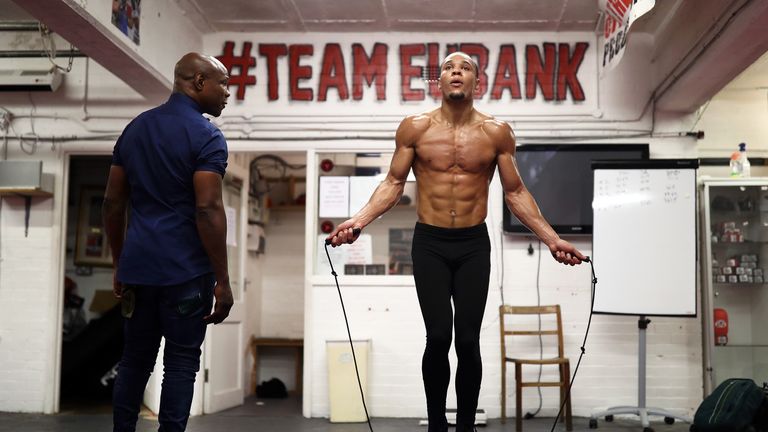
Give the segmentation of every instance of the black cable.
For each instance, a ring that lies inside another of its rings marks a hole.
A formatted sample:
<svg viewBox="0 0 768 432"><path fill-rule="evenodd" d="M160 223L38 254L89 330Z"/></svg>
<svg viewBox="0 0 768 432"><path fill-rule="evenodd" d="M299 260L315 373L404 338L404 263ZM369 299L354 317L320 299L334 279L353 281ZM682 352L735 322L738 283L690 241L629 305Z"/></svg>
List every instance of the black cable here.
<svg viewBox="0 0 768 432"><path fill-rule="evenodd" d="M538 257L536 279L537 302L537 306L541 307L540 275L541 261L541 239L538 242ZM526 412L524 419L530 419L538 415L541 410L543 403L543 398L541 388L541 386L537 386L539 400L539 404L535 412ZM540 352L540 360L543 360L543 341L541 331L542 323L541 314L537 314L538 322L538 336ZM543 367L543 364L539 364L539 368L537 382L541 384L541 379Z"/></svg>
<svg viewBox="0 0 768 432"><path fill-rule="evenodd" d="M352 339L347 316L344 305L343 299L338 280L337 274L334 269L333 266L328 249L328 241L325 244L325 250L331 270L331 273L334 277L343 313L353 358L357 380L360 392L361 399L370 431L373 432L373 430L365 401L365 399L361 382Z"/></svg>
<svg viewBox="0 0 768 432"><path fill-rule="evenodd" d="M572 376L570 382L566 395L554 421L550 432L554 432L556 426L565 405L569 399L571 394L571 389L575 380L582 358L585 353L585 347L591 324L594 306L594 297L597 280L594 269L594 265L592 260L590 257L586 257L583 261L589 262L591 269L591 301L590 312L587 327L585 333L583 342L580 348L581 352Z"/></svg>

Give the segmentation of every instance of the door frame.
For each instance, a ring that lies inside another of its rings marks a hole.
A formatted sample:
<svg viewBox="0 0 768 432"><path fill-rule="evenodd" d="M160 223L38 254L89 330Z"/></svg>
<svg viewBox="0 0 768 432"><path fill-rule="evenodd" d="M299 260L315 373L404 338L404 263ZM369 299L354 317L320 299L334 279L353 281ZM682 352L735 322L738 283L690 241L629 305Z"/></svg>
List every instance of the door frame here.
<svg viewBox="0 0 768 432"><path fill-rule="evenodd" d="M245 323L246 274L245 269L247 254L248 201L249 197L249 169L230 162L227 167L227 174L241 180L239 216L237 222L239 230L236 240L239 246L239 252L237 257L239 270L236 281L240 295L230 313L230 318L237 318L240 324L240 331L238 335L238 348L234 354L239 359L238 384L243 391L242 397L245 397L244 377L245 371L245 364L244 357L246 342L243 330ZM201 371L203 371L202 387L201 414L207 414L221 411L214 407L214 401L213 388L210 381L205 376L211 365L212 357L211 353L213 342L211 341L212 333L209 329L202 347ZM225 189L226 184L222 184Z"/></svg>
<svg viewBox="0 0 768 432"><path fill-rule="evenodd" d="M56 181L54 173L54 188L52 216L52 227L59 229L59 235L52 235L51 250L59 252L52 254L51 275L55 279L51 281L51 286L54 291L52 296L49 311L54 327L50 340L53 345L51 355L47 357L45 369L51 378L46 380L43 414L55 414L60 412L61 391L60 386L63 343L62 332L62 314L64 298L64 279L66 275L66 253L68 221L67 211L69 196L71 157L76 156L108 156L112 154L111 147L90 143L86 145L80 145L75 148L60 147L58 160L60 160L59 169L62 181ZM94 145L98 146L91 149Z"/></svg>

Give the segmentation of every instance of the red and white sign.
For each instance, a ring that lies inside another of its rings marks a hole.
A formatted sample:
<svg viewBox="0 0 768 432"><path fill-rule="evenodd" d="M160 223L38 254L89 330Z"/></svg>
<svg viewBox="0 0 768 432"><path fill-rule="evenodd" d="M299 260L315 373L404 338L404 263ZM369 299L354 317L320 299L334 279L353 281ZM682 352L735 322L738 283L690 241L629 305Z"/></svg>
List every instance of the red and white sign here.
<svg viewBox="0 0 768 432"><path fill-rule="evenodd" d="M218 57L230 72L230 91L234 102L227 110L229 116L242 109L250 115L262 113L278 115L316 114L319 109L333 115L402 115L427 109L439 103L441 93L433 79L438 76L442 59L451 52L464 51L474 58L478 65L479 86L475 94L478 108L495 115L521 114L591 113L596 107L597 76L594 45L588 33L565 33L548 35L521 33L462 34L308 34L252 34L232 33L211 35L205 41L206 52Z"/></svg>
<svg viewBox="0 0 768 432"><path fill-rule="evenodd" d="M605 18L603 35L604 41L602 45L602 58L601 75L615 67L619 62L624 53L627 42L628 34L632 25L638 18L651 10L655 5L655 0L601 0Z"/></svg>

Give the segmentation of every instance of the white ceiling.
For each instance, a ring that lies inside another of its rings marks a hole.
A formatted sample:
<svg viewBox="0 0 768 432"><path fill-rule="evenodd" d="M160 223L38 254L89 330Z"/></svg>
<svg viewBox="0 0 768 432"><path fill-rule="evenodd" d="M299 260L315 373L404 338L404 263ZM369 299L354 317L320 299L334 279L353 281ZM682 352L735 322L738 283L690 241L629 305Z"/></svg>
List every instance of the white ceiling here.
<svg viewBox="0 0 768 432"><path fill-rule="evenodd" d="M598 0L175 0L204 33L224 31L249 32L377 32L400 31L593 31L597 24L598 14ZM0 0L0 21L28 20L32 19L11 0Z"/></svg>
<svg viewBox="0 0 768 432"><path fill-rule="evenodd" d="M175 0L203 33L228 31L247 32L377 32L526 31L550 32L563 31L595 31L599 20L599 0ZM668 24L677 11L680 1L665 0L656 2L654 9L639 20L632 29L637 32L655 33ZM768 54L741 74L728 88L745 88L768 87ZM35 21L32 17L15 3L28 0L0 0L0 23L10 21Z"/></svg>
<svg viewBox="0 0 768 432"><path fill-rule="evenodd" d="M596 27L598 15L598 0L351 0L231 0L224 2L220 0L179 0L180 4L187 3L198 11L211 31L271 32L275 31L364 32L419 31L590 31Z"/></svg>
<svg viewBox="0 0 768 432"><path fill-rule="evenodd" d="M442 31L594 31L598 24L598 0L345 0L175 0L203 33L226 31L247 32L300 32L309 31L334 32ZM653 31L669 10L672 1L662 1L636 24L637 31ZM35 20L15 3L22 0L0 0L0 21L33 21Z"/></svg>

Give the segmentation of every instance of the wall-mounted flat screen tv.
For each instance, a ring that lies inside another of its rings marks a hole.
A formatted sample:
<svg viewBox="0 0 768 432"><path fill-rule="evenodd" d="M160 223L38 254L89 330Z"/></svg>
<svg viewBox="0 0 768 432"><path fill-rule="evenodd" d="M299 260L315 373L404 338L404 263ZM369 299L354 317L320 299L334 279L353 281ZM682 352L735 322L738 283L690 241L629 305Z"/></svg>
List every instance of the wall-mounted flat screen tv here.
<svg viewBox="0 0 768 432"><path fill-rule="evenodd" d="M649 158L649 144L531 144L518 146L516 150L516 162L523 182L534 197L544 216L558 234L591 234L593 219L592 203L593 197L593 173L591 167L592 161L613 160L643 160ZM525 226L510 212L505 202L503 228L507 233L531 234L530 230Z"/></svg>

